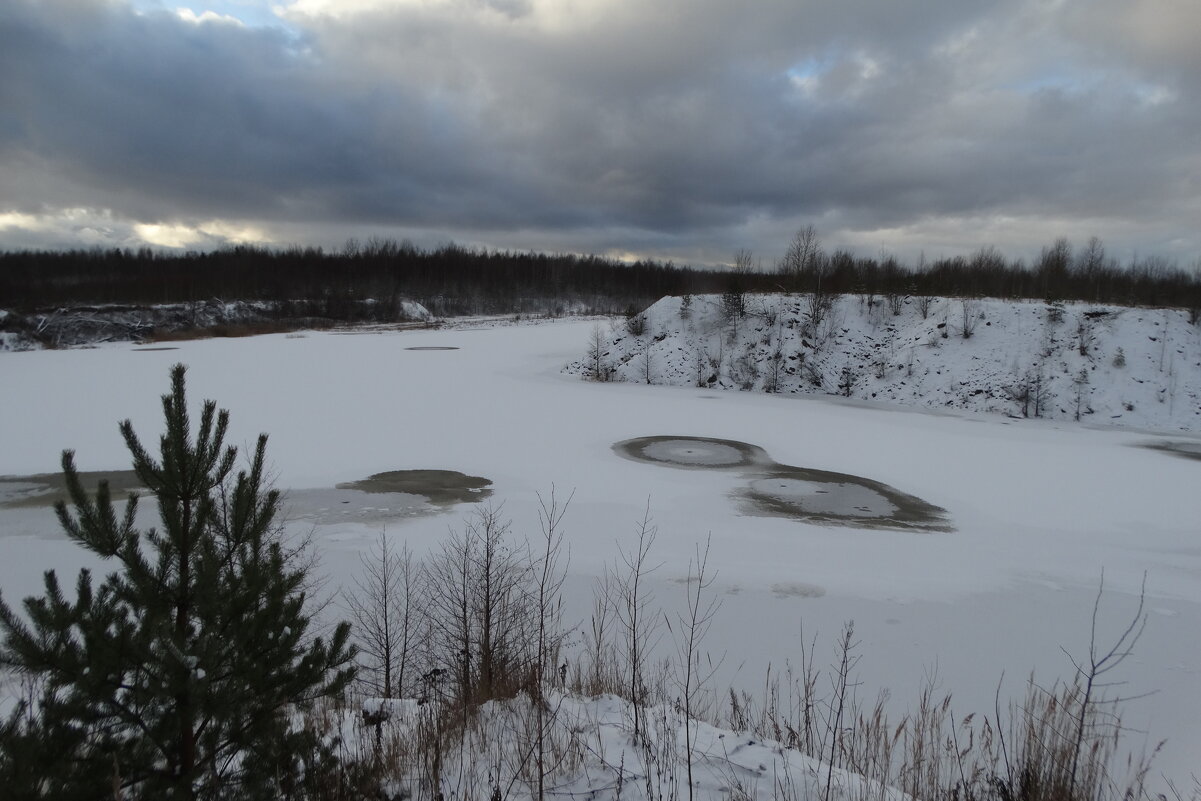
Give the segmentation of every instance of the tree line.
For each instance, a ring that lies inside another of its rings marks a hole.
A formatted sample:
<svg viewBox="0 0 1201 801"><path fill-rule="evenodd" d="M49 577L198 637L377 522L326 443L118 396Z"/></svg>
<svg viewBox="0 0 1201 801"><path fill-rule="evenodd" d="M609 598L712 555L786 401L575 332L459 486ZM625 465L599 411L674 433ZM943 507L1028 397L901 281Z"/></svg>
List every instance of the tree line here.
<svg viewBox="0 0 1201 801"><path fill-rule="evenodd" d="M1124 264L1108 253L1098 236L1076 249L1067 238L1059 238L1029 263L1022 259L1008 259L994 246L984 246L972 253L927 261L923 254L915 264L907 264L895 256L861 257L846 249L824 250L816 228L808 224L797 231L785 254L770 274L747 269L753 258L747 251L738 252L724 288L726 292L777 290L810 292L818 296L852 293L868 295L893 296L1028 299L1201 309L1201 260L1188 271L1162 256L1137 257Z"/></svg>
<svg viewBox="0 0 1201 801"><path fill-rule="evenodd" d="M322 316L340 320L383 319L393 315L402 299L416 300L439 316L502 313L563 313L576 310L610 314L643 307L665 295L689 291L719 291L718 278L672 264L646 260L629 264L598 256L479 250L451 244L428 250L390 240L372 240L364 244L352 241L339 251L330 253L319 248L270 249L253 245L176 255L141 249L0 252L0 303L11 309L29 311L52 306L87 304L150 304L200 302L213 299L273 302L291 316Z"/></svg>
<svg viewBox="0 0 1201 801"><path fill-rule="evenodd" d="M389 239L351 240L339 251L297 247L280 249L243 245L206 252L167 254L147 248L0 252L0 300L6 308L24 311L79 304L144 304L197 302L215 299L271 302L283 316L323 317L344 321L394 319L402 298L420 302L436 315L591 312L633 312L666 295L787 291L1058 300L1201 309L1201 278L1196 264L1189 271L1161 256L1147 256L1120 263L1095 236L1079 248L1062 238L1044 248L1033 262L1008 258L991 245L973 253L908 263L892 255L862 256L843 248L825 251L815 228L806 225L797 232L784 257L773 266L757 265L750 250L740 250L725 268L702 269L649 259L628 263L601 256L482 250L449 243L429 250Z"/></svg>

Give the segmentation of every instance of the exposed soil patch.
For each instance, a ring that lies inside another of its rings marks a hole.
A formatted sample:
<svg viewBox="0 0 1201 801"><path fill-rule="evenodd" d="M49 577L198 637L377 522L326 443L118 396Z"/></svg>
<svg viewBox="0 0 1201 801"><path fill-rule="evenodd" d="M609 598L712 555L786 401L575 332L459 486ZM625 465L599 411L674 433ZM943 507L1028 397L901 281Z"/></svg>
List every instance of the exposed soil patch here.
<svg viewBox="0 0 1201 801"><path fill-rule="evenodd" d="M946 510L880 482L854 475L774 463L762 448L738 441L684 436L651 436L617 442L612 449L625 458L682 469L740 469L749 482L732 493L744 514L785 517L826 525L929 531L952 531Z"/></svg>
<svg viewBox="0 0 1201 801"><path fill-rule="evenodd" d="M1167 442L1152 442L1141 444L1140 447L1163 452L1187 459L1201 461L1201 442L1187 441L1169 441Z"/></svg>
<svg viewBox="0 0 1201 801"><path fill-rule="evenodd" d="M359 481L337 484L337 490L354 490L365 493L399 493L424 497L431 505L448 506L460 503L472 503L489 497L492 493L490 480L482 477L467 475L457 471L439 470L403 470L378 473Z"/></svg>
<svg viewBox="0 0 1201 801"><path fill-rule="evenodd" d="M0 477L0 508L26 508L51 507L59 500L70 501L62 473ZM100 481L108 481L111 497L122 504L131 492L146 494L134 471L94 471L78 473L85 489L93 498Z"/></svg>

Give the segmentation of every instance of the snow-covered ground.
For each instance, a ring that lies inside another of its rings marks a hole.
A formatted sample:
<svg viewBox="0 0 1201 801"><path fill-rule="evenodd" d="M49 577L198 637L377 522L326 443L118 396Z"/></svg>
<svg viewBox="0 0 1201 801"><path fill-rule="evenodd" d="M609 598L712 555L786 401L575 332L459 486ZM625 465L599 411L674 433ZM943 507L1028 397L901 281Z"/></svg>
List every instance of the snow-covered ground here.
<svg viewBox="0 0 1201 801"><path fill-rule="evenodd" d="M673 705L653 705L642 711L642 737L633 737L632 706L611 693L584 698L551 690L545 698L549 722L545 743L544 797L605 801L692 798L696 801L800 801L826 798L827 782L836 801L907 801L912 797L849 770L836 768L757 733L732 731L687 718ZM529 734L536 730L535 715L527 696L483 705L464 738L471 760L447 759L441 787L447 799L475 799L491 797L491 789L499 784L502 798L537 798L522 781L534 782L536 773L529 764L535 745ZM409 699L384 703L371 698L362 708L383 719L382 733L413 742L423 723L430 725L432 709ZM341 719L342 737L366 751L373 747L375 731L346 712ZM413 765L420 760L409 758L410 774L385 786L398 798L410 797L405 791L421 784ZM686 787L691 752L691 793Z"/></svg>
<svg viewBox="0 0 1201 801"><path fill-rule="evenodd" d="M56 472L61 449L74 448L83 471L128 468L116 421L129 417L145 438L157 433L170 364L186 362L192 399L213 398L232 411L231 442L250 445L258 431L267 431L278 485L295 490L297 527L312 527L332 587L347 580L382 527L421 554L470 511L464 506L424 516L305 514L306 493L393 469L445 469L489 478L516 531L537 534L537 492L576 492L565 523L571 551L568 618L584 618L593 580L629 541L648 501L660 532L652 553L656 599L669 609L682 601L693 546L711 532L715 590L725 602L704 648L726 658L718 680L756 691L767 665L798 661L800 638L818 635L819 665L830 661L842 622L855 620L862 698L888 686L897 712L911 708L925 676L936 672L940 689L952 691L956 715L992 710L997 683L1004 673L1003 694L1019 694L1031 669L1048 681L1071 670L1061 649L1084 653L1098 580L1105 571L1099 638L1106 640L1127 623L1145 572L1149 621L1137 651L1122 669L1123 693L1158 692L1126 706L1126 724L1168 741L1155 766L1183 783L1201 760L1201 462L1141 446L1152 443L1199 445L1196 438L957 411L935 414L854 400L582 381L561 369L587 350L591 320L468 330L310 334L183 342L168 351L115 344L89 349L4 354L0 359L0 476ZM611 449L617 441L660 435L709 437L759 445L776 463L863 476L948 510L952 533L819 526L781 517L744 516L732 497L744 479L734 470L684 470L623 458ZM94 564L80 549L61 538L49 508L0 506L0 587L10 601L40 590L42 570ZM1003 316L988 310L971 345L985 346ZM1177 427L1173 418L1141 420L1141 427ZM1147 355L1129 345L1126 369ZM1167 406L1139 396L1134 408ZM1184 383L1177 383L1175 404L1184 407Z"/></svg>
<svg viewBox="0 0 1201 801"><path fill-rule="evenodd" d="M645 330L635 337L624 323L606 331L601 349L579 354L568 370L583 375L607 368L615 380L733 389L835 395L930 408L971 410L1159 430L1201 431L1201 327L1189 323L1187 313L1177 309L1148 309L1074 303L1056 305L983 299L929 298L924 316L919 298L896 298L895 308L885 298L854 295L832 297L830 308L815 315L811 295L746 295L744 315L731 322L720 296L666 297L638 316Z"/></svg>

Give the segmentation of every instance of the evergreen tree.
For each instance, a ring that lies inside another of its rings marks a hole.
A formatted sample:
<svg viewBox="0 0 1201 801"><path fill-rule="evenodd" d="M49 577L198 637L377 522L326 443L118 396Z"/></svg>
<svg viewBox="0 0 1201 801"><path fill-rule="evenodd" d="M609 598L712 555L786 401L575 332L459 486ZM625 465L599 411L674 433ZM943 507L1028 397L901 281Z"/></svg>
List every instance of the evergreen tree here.
<svg viewBox="0 0 1201 801"><path fill-rule="evenodd" d="M349 626L342 622L327 639L311 636L306 606L307 564L281 540L278 491L265 488L265 435L260 436L248 470L233 474L237 449L223 446L229 413L205 401L194 441L185 398L185 366L174 366L170 393L162 397L166 425L157 459L144 448L128 420L119 425L138 477L157 501L161 528L135 528L136 495L119 515L104 481L92 499L82 485L70 450L63 453L62 466L74 513L61 501L55 507L65 534L119 568L95 585L89 570L80 570L72 600L52 570L45 573L45 596L25 599L23 616L0 600L0 664L35 678L40 686L36 702L22 705L0 729L0 779L15 796L65 798L277 798L302 772L301 756L313 754L314 738L295 725L294 713L319 698L340 694L353 676L353 650L348 644Z"/></svg>

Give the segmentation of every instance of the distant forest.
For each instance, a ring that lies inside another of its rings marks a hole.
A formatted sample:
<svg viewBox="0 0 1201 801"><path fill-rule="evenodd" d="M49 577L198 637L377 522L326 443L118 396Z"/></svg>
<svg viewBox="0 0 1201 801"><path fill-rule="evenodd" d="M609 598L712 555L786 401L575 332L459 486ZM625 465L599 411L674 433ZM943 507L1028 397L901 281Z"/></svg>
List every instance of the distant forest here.
<svg viewBox="0 0 1201 801"><path fill-rule="evenodd" d="M1007 259L990 246L971 254L909 265L891 257L861 257L843 249L825 253L811 227L799 232L785 259L770 271L754 269L750 252L740 251L731 270L699 269L656 261L623 262L596 256L487 251L447 245L429 251L390 240L353 241L337 253L314 248L271 249L244 245L205 253L167 254L147 249L0 252L0 307L25 313L72 305L120 304L133 305L239 300L273 302L280 315L318 317L344 321L396 319L402 299L419 301L435 315L498 314L634 313L663 296L693 293L789 291L1042 299L1201 309L1201 277L1156 256L1120 265L1095 238L1078 250L1062 239L1043 249L1033 264Z"/></svg>

